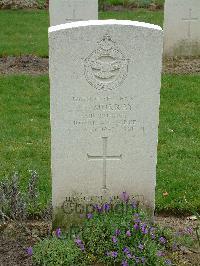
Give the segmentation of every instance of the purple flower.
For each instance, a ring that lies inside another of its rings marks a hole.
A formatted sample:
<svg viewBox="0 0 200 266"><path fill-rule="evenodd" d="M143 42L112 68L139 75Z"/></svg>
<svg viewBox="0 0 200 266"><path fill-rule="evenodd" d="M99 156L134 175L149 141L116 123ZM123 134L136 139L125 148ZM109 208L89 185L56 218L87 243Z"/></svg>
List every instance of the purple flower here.
<svg viewBox="0 0 200 266"><path fill-rule="evenodd" d="M122 261L122 262L121 266L128 266L128 262L126 261Z"/></svg>
<svg viewBox="0 0 200 266"><path fill-rule="evenodd" d="M83 251L85 250L84 244L83 243L81 239L77 238L76 240L75 238L75 242L79 248Z"/></svg>
<svg viewBox="0 0 200 266"><path fill-rule="evenodd" d="M173 251L177 251L178 249L178 247L176 243L173 243L172 248Z"/></svg>
<svg viewBox="0 0 200 266"><path fill-rule="evenodd" d="M164 256L164 253L162 251L158 251L157 254L158 257L160 257Z"/></svg>
<svg viewBox="0 0 200 266"><path fill-rule="evenodd" d="M126 233L126 236L130 237L131 235L131 233L129 229Z"/></svg>
<svg viewBox="0 0 200 266"><path fill-rule="evenodd" d="M75 238L75 243L78 245L82 244L82 239L81 241L78 237L76 240Z"/></svg>
<svg viewBox="0 0 200 266"><path fill-rule="evenodd" d="M118 236L120 235L120 230L118 229L115 230L115 235Z"/></svg>
<svg viewBox="0 0 200 266"><path fill-rule="evenodd" d="M102 213L103 209L103 207L97 204L95 206L94 204L94 208L98 213Z"/></svg>
<svg viewBox="0 0 200 266"><path fill-rule="evenodd" d="M110 210L110 204L106 203L103 205L103 208L106 213L107 212Z"/></svg>
<svg viewBox="0 0 200 266"><path fill-rule="evenodd" d="M140 243L138 247L141 251L142 250L144 249L144 245L143 245Z"/></svg>
<svg viewBox="0 0 200 266"><path fill-rule="evenodd" d="M26 251L28 255L28 256L32 256L33 254L33 248L32 247L28 247Z"/></svg>
<svg viewBox="0 0 200 266"><path fill-rule="evenodd" d="M146 224L143 224L141 228L142 233L144 234L148 234L148 229Z"/></svg>
<svg viewBox="0 0 200 266"><path fill-rule="evenodd" d="M140 262L140 259L137 257L135 257L135 260L136 264Z"/></svg>
<svg viewBox="0 0 200 266"><path fill-rule="evenodd" d="M127 256L129 259L133 258L133 256L132 256L128 247L124 247L123 250L123 251Z"/></svg>
<svg viewBox="0 0 200 266"><path fill-rule="evenodd" d="M118 241L118 240L114 235L112 238L112 242L115 243L119 242Z"/></svg>
<svg viewBox="0 0 200 266"><path fill-rule="evenodd" d="M141 221L140 217L138 213L135 213L134 216L134 222L136 223L140 223Z"/></svg>
<svg viewBox="0 0 200 266"><path fill-rule="evenodd" d="M108 250L106 253L106 256L110 256L110 252Z"/></svg>
<svg viewBox="0 0 200 266"><path fill-rule="evenodd" d="M127 203L129 199L129 196L127 192L122 192L120 196L120 197L122 200L123 201Z"/></svg>
<svg viewBox="0 0 200 266"><path fill-rule="evenodd" d="M57 238L60 238L61 236L61 229L59 228L57 228L55 233Z"/></svg>
<svg viewBox="0 0 200 266"><path fill-rule="evenodd" d="M189 227L186 228L186 233L191 234L193 233L193 228Z"/></svg>
<svg viewBox="0 0 200 266"><path fill-rule="evenodd" d="M171 265L172 263L170 259L166 259L165 262L166 265Z"/></svg>
<svg viewBox="0 0 200 266"><path fill-rule="evenodd" d="M145 262L145 258L143 256L141 259L141 263L144 264Z"/></svg>
<svg viewBox="0 0 200 266"><path fill-rule="evenodd" d="M155 227L150 227L150 233L154 233L156 231Z"/></svg>
<svg viewBox="0 0 200 266"><path fill-rule="evenodd" d="M123 250L123 252L127 254L128 253L130 253L130 251L128 247L124 247Z"/></svg>
<svg viewBox="0 0 200 266"><path fill-rule="evenodd" d="M127 254L127 258L131 259L132 257L131 253L127 253L126 256Z"/></svg>
<svg viewBox="0 0 200 266"><path fill-rule="evenodd" d="M88 213L87 216L88 219L92 219L93 218L93 214L92 213Z"/></svg>
<svg viewBox="0 0 200 266"><path fill-rule="evenodd" d="M164 243L165 245L167 241L166 240L164 237L160 237L159 239L160 243L164 245Z"/></svg>
<svg viewBox="0 0 200 266"><path fill-rule="evenodd" d="M134 228L135 230L139 230L139 224L135 223L137 224L134 224Z"/></svg>
<svg viewBox="0 0 200 266"><path fill-rule="evenodd" d="M152 240L156 238L155 234L151 233L150 235Z"/></svg>
<svg viewBox="0 0 200 266"><path fill-rule="evenodd" d="M111 252L111 257L116 258L118 256L118 252L114 251Z"/></svg>
<svg viewBox="0 0 200 266"><path fill-rule="evenodd" d="M83 252L85 249L84 244L83 243L79 245L79 247Z"/></svg>
<svg viewBox="0 0 200 266"><path fill-rule="evenodd" d="M134 200L131 204L131 206L134 210L135 208L136 210L137 206L135 202Z"/></svg>

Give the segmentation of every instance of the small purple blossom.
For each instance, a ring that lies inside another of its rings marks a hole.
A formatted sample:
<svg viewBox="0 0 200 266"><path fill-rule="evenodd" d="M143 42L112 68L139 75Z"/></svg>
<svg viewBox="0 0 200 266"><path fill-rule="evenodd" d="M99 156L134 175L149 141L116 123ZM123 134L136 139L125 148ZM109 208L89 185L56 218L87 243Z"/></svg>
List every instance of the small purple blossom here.
<svg viewBox="0 0 200 266"><path fill-rule="evenodd" d="M84 245L81 239L78 238L74 240L77 245L81 250L82 251L86 250L85 249Z"/></svg>
<svg viewBox="0 0 200 266"><path fill-rule="evenodd" d="M132 256L128 247L124 247L123 250L123 252L128 256L126 257L130 259L134 257Z"/></svg>
<svg viewBox="0 0 200 266"><path fill-rule="evenodd" d="M173 251L177 251L178 249L178 247L176 243L173 243L172 248Z"/></svg>
<svg viewBox="0 0 200 266"><path fill-rule="evenodd" d="M156 229L155 227L150 227L150 231L149 229L150 233L155 233Z"/></svg>
<svg viewBox="0 0 200 266"><path fill-rule="evenodd" d="M156 229L152 227L149 229L150 235L150 236L152 240L156 238L156 237L155 233Z"/></svg>
<svg viewBox="0 0 200 266"><path fill-rule="evenodd" d="M114 244L118 242L118 240L114 235L112 238L112 241Z"/></svg>
<svg viewBox="0 0 200 266"><path fill-rule="evenodd" d="M133 227L134 227L135 230L139 230L139 224L137 223L135 223Z"/></svg>
<svg viewBox="0 0 200 266"><path fill-rule="evenodd" d="M75 238L75 242L78 246L79 245L82 243L82 239L81 241L78 237L76 240Z"/></svg>
<svg viewBox="0 0 200 266"><path fill-rule="evenodd" d="M115 235L118 236L120 235L120 230L118 229L115 230Z"/></svg>
<svg viewBox="0 0 200 266"><path fill-rule="evenodd" d="M111 257L116 258L118 256L118 252L114 251L111 252Z"/></svg>
<svg viewBox="0 0 200 266"><path fill-rule="evenodd" d="M191 235L193 232L193 228L191 227L187 227L185 231L187 231L185 232Z"/></svg>
<svg viewBox="0 0 200 266"><path fill-rule="evenodd" d="M140 263L140 261L139 257L135 257L135 260L136 264Z"/></svg>
<svg viewBox="0 0 200 266"><path fill-rule="evenodd" d="M33 254L33 248L32 247L28 247L26 251L28 255L28 256L32 256Z"/></svg>
<svg viewBox="0 0 200 266"><path fill-rule="evenodd" d="M97 204L92 207L94 207L94 211L95 209L98 213L102 213L103 209L103 207Z"/></svg>
<svg viewBox="0 0 200 266"><path fill-rule="evenodd" d="M131 236L131 233L129 229L126 233L126 236L129 237Z"/></svg>
<svg viewBox="0 0 200 266"><path fill-rule="evenodd" d="M143 224L141 228L142 233L144 234L148 234L148 229L146 224Z"/></svg>
<svg viewBox="0 0 200 266"><path fill-rule="evenodd" d="M134 216L134 222L136 223L140 223L141 221L140 217L138 213L135 213Z"/></svg>
<svg viewBox="0 0 200 266"><path fill-rule="evenodd" d="M61 236L61 229L59 228L57 228L55 234L57 238L60 238Z"/></svg>
<svg viewBox="0 0 200 266"><path fill-rule="evenodd" d="M165 262L166 265L172 265L172 263L170 259L166 259Z"/></svg>
<svg viewBox="0 0 200 266"><path fill-rule="evenodd" d="M120 197L122 200L123 201L127 203L129 200L129 194L126 192L122 192L120 196Z"/></svg>
<svg viewBox="0 0 200 266"><path fill-rule="evenodd" d="M110 204L106 203L103 205L103 208L106 213L107 212L110 210Z"/></svg>
<svg viewBox="0 0 200 266"><path fill-rule="evenodd" d="M143 256L141 259L141 263L144 264L145 264L145 258Z"/></svg>
<svg viewBox="0 0 200 266"><path fill-rule="evenodd" d="M87 216L88 219L92 219L93 218L93 214L92 213L88 213Z"/></svg>
<svg viewBox="0 0 200 266"><path fill-rule="evenodd" d="M128 262L123 260L121 266L128 266Z"/></svg>
<svg viewBox="0 0 200 266"><path fill-rule="evenodd" d="M167 241L164 237L160 237L159 240L160 243L164 245L164 243L165 245Z"/></svg>
<svg viewBox="0 0 200 266"><path fill-rule="evenodd" d="M128 247L125 247L124 246L123 251L125 254L130 253L130 251Z"/></svg>
<svg viewBox="0 0 200 266"><path fill-rule="evenodd" d="M132 257L131 253L127 253L126 256L127 254L127 258L131 259Z"/></svg>
<svg viewBox="0 0 200 266"><path fill-rule="evenodd" d="M79 245L79 247L81 250L82 251L86 250L85 249L85 248L83 243Z"/></svg>
<svg viewBox="0 0 200 266"><path fill-rule="evenodd" d="M140 243L138 247L141 251L142 250L144 249L144 245L143 245Z"/></svg>
<svg viewBox="0 0 200 266"><path fill-rule="evenodd" d="M131 207L134 209L138 208L137 207L137 205L135 201L134 200L131 204Z"/></svg>
<svg viewBox="0 0 200 266"><path fill-rule="evenodd" d="M163 251L158 251L157 254L158 257L163 257L164 255Z"/></svg>

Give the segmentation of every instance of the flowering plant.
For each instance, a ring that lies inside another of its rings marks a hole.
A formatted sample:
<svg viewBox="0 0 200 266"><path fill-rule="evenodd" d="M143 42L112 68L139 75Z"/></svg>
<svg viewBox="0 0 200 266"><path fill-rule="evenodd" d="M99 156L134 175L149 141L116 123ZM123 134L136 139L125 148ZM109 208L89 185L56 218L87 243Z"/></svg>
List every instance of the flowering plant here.
<svg viewBox="0 0 200 266"><path fill-rule="evenodd" d="M124 266L133 265L149 265L153 266L172 265L171 261L168 257L168 248L172 246L170 236L166 230L161 229L157 226L150 223L146 212L139 209L138 204L132 200L126 192L123 192L118 200L116 205L112 200L99 204L93 204L93 213L86 213L85 217L82 222L79 230L72 234L65 232L62 228L57 228L54 233L53 239L49 238L42 241L33 248L33 261L42 265L47 265L53 261L57 265L95 265L100 263L100 265L120 265Z"/></svg>

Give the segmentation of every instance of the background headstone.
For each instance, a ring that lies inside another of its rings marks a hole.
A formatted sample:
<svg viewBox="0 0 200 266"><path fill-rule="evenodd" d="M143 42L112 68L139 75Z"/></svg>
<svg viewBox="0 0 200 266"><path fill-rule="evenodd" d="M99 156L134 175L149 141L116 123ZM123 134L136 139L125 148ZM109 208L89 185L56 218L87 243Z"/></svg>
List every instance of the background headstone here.
<svg viewBox="0 0 200 266"><path fill-rule="evenodd" d="M142 195L146 204L153 208L155 194L157 150L160 94L162 45L162 29L158 26L139 22L111 20L107 21L95 21L70 23L49 28L50 62L51 110L52 148L53 204L54 208L60 206L66 197L77 195L89 196L118 195L124 191L132 195Z"/></svg>
<svg viewBox="0 0 200 266"><path fill-rule="evenodd" d="M50 20L50 24L51 26L68 23L69 22L77 21L90 20L97 20L98 18L98 0L50 0L49 3Z"/></svg>
<svg viewBox="0 0 200 266"><path fill-rule="evenodd" d="M200 0L166 0L165 2L164 17L165 15L164 22L164 55L172 57L179 56L200 56Z"/></svg>

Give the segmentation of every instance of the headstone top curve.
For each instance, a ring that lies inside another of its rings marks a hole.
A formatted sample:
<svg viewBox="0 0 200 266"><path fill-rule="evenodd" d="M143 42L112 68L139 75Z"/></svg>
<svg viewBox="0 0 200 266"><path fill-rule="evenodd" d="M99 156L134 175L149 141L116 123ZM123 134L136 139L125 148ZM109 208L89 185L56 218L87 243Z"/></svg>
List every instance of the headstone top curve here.
<svg viewBox="0 0 200 266"><path fill-rule="evenodd" d="M58 31L67 29L71 29L79 27L94 26L116 25L133 26L138 27L147 28L160 31L163 31L161 27L160 26L148 23L136 21L126 20L116 20L110 19L112 20L96 20L80 21L63 24L58 25L50 27L49 28L48 30L49 32L50 33Z"/></svg>

